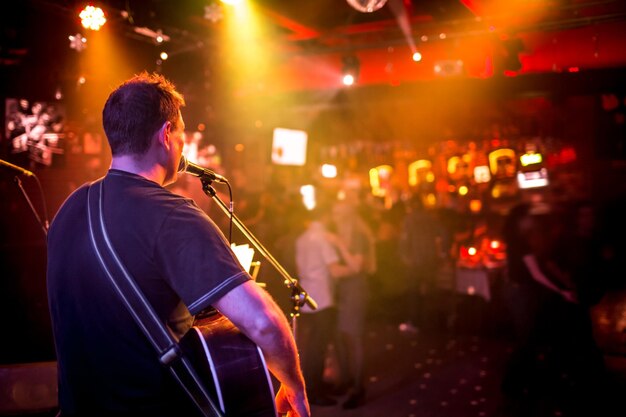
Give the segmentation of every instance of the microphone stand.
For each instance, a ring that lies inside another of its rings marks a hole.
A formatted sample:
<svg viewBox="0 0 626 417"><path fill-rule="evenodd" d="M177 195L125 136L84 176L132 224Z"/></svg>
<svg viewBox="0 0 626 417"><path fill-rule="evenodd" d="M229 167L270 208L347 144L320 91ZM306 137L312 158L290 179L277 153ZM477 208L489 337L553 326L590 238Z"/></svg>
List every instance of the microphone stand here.
<svg viewBox="0 0 626 417"><path fill-rule="evenodd" d="M295 337L296 331L296 318L299 316L301 307L306 304L314 310L317 309L317 304L310 296L300 285L297 280L290 276L288 272L283 267L261 243L254 235L228 207L217 195L215 189L211 186L212 180L204 176L200 177L204 193L218 203L218 205L232 220L237 227L259 252L277 271L284 279L284 283L291 291L291 298L293 305L291 314L292 322L292 331Z"/></svg>
<svg viewBox="0 0 626 417"><path fill-rule="evenodd" d="M13 178L28 204L35 217L42 229L45 236L47 237L48 227L48 223L47 221L44 223L39 215L36 210L24 188L21 181L17 175Z"/></svg>

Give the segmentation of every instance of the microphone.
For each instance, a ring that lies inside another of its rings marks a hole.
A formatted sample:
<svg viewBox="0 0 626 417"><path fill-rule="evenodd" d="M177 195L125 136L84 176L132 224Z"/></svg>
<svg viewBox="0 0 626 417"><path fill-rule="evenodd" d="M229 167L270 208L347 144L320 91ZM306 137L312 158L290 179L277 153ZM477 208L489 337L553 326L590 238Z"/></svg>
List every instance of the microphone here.
<svg viewBox="0 0 626 417"><path fill-rule="evenodd" d="M215 182L224 183L228 183L227 179L211 170L203 167L187 160L182 154L181 157L178 169L178 173L187 173L193 175L202 179L207 179Z"/></svg>
<svg viewBox="0 0 626 417"><path fill-rule="evenodd" d="M10 163L1 159L0 160L0 165L14 170L25 176L30 177L34 176L34 173L30 171L13 164Z"/></svg>

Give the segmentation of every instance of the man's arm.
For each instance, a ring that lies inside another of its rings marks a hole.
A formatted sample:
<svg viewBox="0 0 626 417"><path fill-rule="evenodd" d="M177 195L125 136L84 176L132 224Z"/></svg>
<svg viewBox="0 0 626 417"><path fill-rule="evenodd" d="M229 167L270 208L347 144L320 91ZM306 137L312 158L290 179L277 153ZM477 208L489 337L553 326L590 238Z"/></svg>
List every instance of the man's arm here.
<svg viewBox="0 0 626 417"><path fill-rule="evenodd" d="M364 264L364 260L362 254L352 254L340 237L334 234L327 232L325 236L329 243L331 243L338 251L345 263L345 265L340 264L337 262L333 262L328 265L330 273L333 278L339 278L357 273L361 271Z"/></svg>
<svg viewBox="0 0 626 417"><path fill-rule="evenodd" d="M261 288L253 281L248 281L231 290L213 305L216 309L226 317L262 349L269 369L280 382L281 386L276 398L277 410L281 414L289 412L288 416L299 417L310 417L310 412L305 390L305 385L300 366L295 342L287 321L282 311L265 290Z"/></svg>
<svg viewBox="0 0 626 417"><path fill-rule="evenodd" d="M533 279L549 289L559 294L568 301L574 303L578 303L577 297L574 291L570 289L562 288L553 283L542 271L535 255L530 254L523 257L524 262Z"/></svg>

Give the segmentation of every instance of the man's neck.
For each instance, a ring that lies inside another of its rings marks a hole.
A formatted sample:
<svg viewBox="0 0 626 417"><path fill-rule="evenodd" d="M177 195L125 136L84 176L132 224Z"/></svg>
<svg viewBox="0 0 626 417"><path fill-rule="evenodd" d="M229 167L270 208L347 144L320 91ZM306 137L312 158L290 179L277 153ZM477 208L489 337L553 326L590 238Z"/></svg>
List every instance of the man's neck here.
<svg viewBox="0 0 626 417"><path fill-rule="evenodd" d="M111 169L115 169L139 175L162 186L165 178L165 171L160 165L153 163L149 163L144 160L131 155L120 155L118 156L113 156L111 164Z"/></svg>

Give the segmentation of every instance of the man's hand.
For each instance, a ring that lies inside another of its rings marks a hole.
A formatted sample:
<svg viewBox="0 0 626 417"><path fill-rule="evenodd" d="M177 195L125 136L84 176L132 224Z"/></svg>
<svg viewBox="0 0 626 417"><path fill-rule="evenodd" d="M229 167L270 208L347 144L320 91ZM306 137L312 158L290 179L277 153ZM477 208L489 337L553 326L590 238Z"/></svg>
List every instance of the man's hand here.
<svg viewBox="0 0 626 417"><path fill-rule="evenodd" d="M311 417L305 391L305 383L300 368L296 344L285 316L283 312L266 291L259 287L256 282L249 280L234 288L213 304L215 308L231 321L247 336L262 349L267 366L272 373L281 383L281 387L276 397L277 410L291 417Z"/></svg>
<svg viewBox="0 0 626 417"><path fill-rule="evenodd" d="M306 393L303 391L297 391L291 390L282 384L276 396L276 406L279 416L294 417L310 417L310 411L308 401L306 397Z"/></svg>

